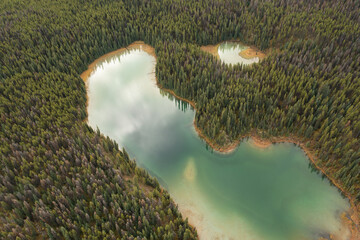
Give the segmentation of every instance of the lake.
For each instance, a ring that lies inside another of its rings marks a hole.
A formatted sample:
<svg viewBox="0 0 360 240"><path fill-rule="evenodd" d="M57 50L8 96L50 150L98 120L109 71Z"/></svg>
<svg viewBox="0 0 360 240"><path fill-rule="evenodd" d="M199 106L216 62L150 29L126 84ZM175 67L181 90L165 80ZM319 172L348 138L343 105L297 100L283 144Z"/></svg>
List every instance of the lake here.
<svg viewBox="0 0 360 240"><path fill-rule="evenodd" d="M227 64L231 64L233 65L238 64L249 65L253 63L257 63L260 61L259 57L255 57L247 59L241 56L240 55L239 53L249 48L250 47L240 44L242 43L236 42L222 42L218 47L217 52L220 59L222 61Z"/></svg>
<svg viewBox="0 0 360 240"><path fill-rule="evenodd" d="M315 239L326 237L331 233L343 240L350 234L342 225L339 215L350 208L348 201L341 196L336 188L330 185L329 181L311 170L307 156L299 147L289 143L276 144L264 149L258 148L249 140L243 141L232 154L221 154L213 151L198 137L193 125L195 113L190 105L175 98L157 87L155 77L155 58L144 51L140 47L110 57L104 61L100 62L87 80L88 96L88 124L94 128L99 127L102 133L117 141L119 145L124 147L140 166L148 170L150 174L158 179L162 187L168 190L184 216L189 218L189 222L197 228L200 239L288 240ZM226 49L232 49L227 44Z"/></svg>

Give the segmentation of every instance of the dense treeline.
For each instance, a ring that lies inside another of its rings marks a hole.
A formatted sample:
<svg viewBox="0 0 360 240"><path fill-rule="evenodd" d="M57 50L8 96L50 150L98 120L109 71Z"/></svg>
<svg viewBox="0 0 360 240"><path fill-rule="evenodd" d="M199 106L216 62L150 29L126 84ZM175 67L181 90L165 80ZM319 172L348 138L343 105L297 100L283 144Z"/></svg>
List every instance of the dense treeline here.
<svg viewBox="0 0 360 240"><path fill-rule="evenodd" d="M291 135L299 137L313 149L320 160L356 199L360 201L360 152L359 147L360 117L360 67L360 6L358 1L277 1L273 3L266 1L136 1L130 0L120 1L104 0L96 1L6 0L0 2L0 99L1 137L0 154L0 237L7 239L50 238L55 239L103 238L144 239L196 239L196 233L181 216L168 194L160 188L158 182L136 166L124 150L120 151L116 143L93 130L83 122L86 117L86 90L79 76L94 59L110 51L126 46L135 40L142 40L155 47L158 60L156 71L160 84L197 103L196 124L219 145L226 145L253 129L259 129L265 137ZM199 49L200 45L212 44L229 39L237 39L264 49L271 47L280 49L259 64L248 67L229 67Z"/></svg>
<svg viewBox="0 0 360 240"><path fill-rule="evenodd" d="M2 239L30 239L34 238L97 239L101 238L112 239L120 238L129 240L133 236L150 239L168 238L173 239L193 238L195 236L187 222L183 221L175 205L166 192L162 192L157 181L149 176L144 170L137 168L135 162L131 160L125 150L119 151L117 144L108 138L104 138L99 131L95 132L87 125L80 122L74 126L75 119L81 119L81 110L75 107L84 104L85 98L78 90L80 84L66 74L52 72L35 74L27 72L15 75L1 86L3 108L1 117L4 121L2 125L1 166L1 192L0 235Z"/></svg>

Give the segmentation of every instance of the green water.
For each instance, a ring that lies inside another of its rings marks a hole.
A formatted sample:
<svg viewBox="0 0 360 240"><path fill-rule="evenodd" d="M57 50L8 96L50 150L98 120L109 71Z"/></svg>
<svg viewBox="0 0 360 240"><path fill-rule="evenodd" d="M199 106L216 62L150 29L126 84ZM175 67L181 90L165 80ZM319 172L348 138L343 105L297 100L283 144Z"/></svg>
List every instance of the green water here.
<svg viewBox="0 0 360 240"><path fill-rule="evenodd" d="M193 128L194 110L186 103L176 100L156 87L154 76L155 58L140 50L132 50L101 64L88 80L89 106L88 104L89 123L94 129L98 126L101 132L115 140L135 158L139 165L149 170L170 193L185 216L189 217L189 221L197 227L201 239L256 239L279 240L317 239L321 236L326 236L330 232L340 235L344 235L342 239L346 239L346 234L339 233L341 226L339 214L349 208L348 201L342 198L335 187L330 186L329 182L310 170L307 158L301 149L291 144L277 144L265 149L259 149L252 144L252 140L244 141L234 153L227 155L212 152L197 135Z"/></svg>
<svg viewBox="0 0 360 240"><path fill-rule="evenodd" d="M218 50L218 54L221 60L227 64L233 64L231 65L239 64L248 65L250 64L259 62L259 58L257 57L249 59L244 58L239 55L240 52L248 48L249 47L245 46L238 42L224 42L219 45Z"/></svg>

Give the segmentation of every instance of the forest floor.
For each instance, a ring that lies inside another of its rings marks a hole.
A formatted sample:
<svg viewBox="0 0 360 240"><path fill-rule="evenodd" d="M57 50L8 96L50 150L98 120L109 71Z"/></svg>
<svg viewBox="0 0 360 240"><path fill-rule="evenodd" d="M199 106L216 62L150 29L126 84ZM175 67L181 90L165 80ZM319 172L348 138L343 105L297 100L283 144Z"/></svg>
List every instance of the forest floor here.
<svg viewBox="0 0 360 240"><path fill-rule="evenodd" d="M334 177L334 173L324 166L320 166L320 160L318 160L313 152L305 145L304 141L295 136L283 137L277 137L263 138L258 135L255 130L243 135L236 140L229 144L224 146L219 145L204 135L202 131L198 127L194 118L193 126L196 132L211 148L220 153L228 154L236 150L240 143L246 138L251 138L254 146L261 148L266 148L275 143L283 143L287 142L295 144L303 150L315 167L327 177L331 183L337 187L349 200L351 207L350 211L346 213L345 217L341 217L343 224L347 226L351 233L351 237L350 240L360 240L360 222L359 218L360 212L360 206L355 205L355 200ZM80 75L87 87L87 80L91 75L91 73L95 70L99 63L106 61L110 58L128 50L136 49L140 49L146 52L156 58L155 50L152 46L148 45L141 41L137 41L124 48L122 48L104 55L100 57L90 64L87 70ZM195 102L189 100L178 96L175 92L162 86L155 77L156 84L161 89L177 98L190 104L196 112L196 107ZM217 49L220 44L203 46L202 45L201 49L218 57ZM330 238L336 240L336 238L332 237ZM88 98L87 103L88 105Z"/></svg>

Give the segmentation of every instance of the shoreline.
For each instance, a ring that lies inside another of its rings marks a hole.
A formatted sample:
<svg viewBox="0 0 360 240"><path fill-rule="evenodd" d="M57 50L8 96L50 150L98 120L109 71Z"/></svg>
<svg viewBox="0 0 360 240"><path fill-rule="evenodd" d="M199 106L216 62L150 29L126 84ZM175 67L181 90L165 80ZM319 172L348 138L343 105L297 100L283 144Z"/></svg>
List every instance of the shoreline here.
<svg viewBox="0 0 360 240"><path fill-rule="evenodd" d="M253 139L252 144L256 147L263 149L267 148L276 143L292 143L296 145L302 149L308 158L315 168L325 175L328 180L338 189L342 192L349 201L350 205L350 210L345 213L348 213L350 218L348 219L347 226L351 234L350 240L355 240L360 239L359 223L359 219L357 214L360 210L360 206L356 206L354 198L349 195L345 190L333 177L329 176L329 174L324 168L319 166L316 162L316 157L305 144L301 142L301 140L293 136L291 137L273 137L269 139L264 139L257 135L254 131L250 133L243 135L237 140L230 144L225 146L221 146L215 143L203 134L196 124L195 118L193 124L195 130L199 137L205 141L211 148L219 153L225 154L229 154L235 151L241 143L245 138L249 138ZM178 96L171 90L165 88L161 86L155 77L157 85L163 90L171 94L178 99L182 100L188 103L193 106L195 111L196 111L195 103L187 99Z"/></svg>
<svg viewBox="0 0 360 240"><path fill-rule="evenodd" d="M136 49L140 49L146 52L156 58L157 58L155 54L155 49L151 47L152 46L146 44L142 41L136 41L125 47L121 48L105 54L96 59L91 63L88 66L87 70L80 74L80 76L84 81L85 83L97 66L99 62L103 62L104 61L109 60L109 58L114 57L119 54L130 50Z"/></svg>
<svg viewBox="0 0 360 240"><path fill-rule="evenodd" d="M248 48L239 52L239 55L245 59L251 59L257 57L260 59L258 60L262 60L265 58L271 53L272 49L270 48L269 48L264 51L259 50L256 46L252 45L247 45L242 42L238 40L225 40L227 41L222 41L215 45L205 45L200 47L201 50L205 52L209 53L215 57L220 60L220 57L218 53L218 49L221 44L227 42L231 42L238 43L244 46L248 47Z"/></svg>
<svg viewBox="0 0 360 240"><path fill-rule="evenodd" d="M199 48L203 51L211 54L215 57L220 60L220 58L218 53L218 49L219 45L223 42L219 43L215 45L210 45L202 46Z"/></svg>
<svg viewBox="0 0 360 240"><path fill-rule="evenodd" d="M224 154L229 154L235 151L241 143L245 138L249 138L253 139L252 144L256 147L263 149L267 148L276 143L292 143L296 145L302 149L308 158L315 168L325 175L328 180L338 189L342 192L349 201L350 205L350 208L348 212L350 218L347 226L351 234L350 240L356 240L360 238L359 223L359 219L357 214L359 211L360 206L356 206L354 198L349 195L345 190L334 178L330 176L324 168L319 166L316 162L316 157L305 144L301 142L301 140L293 136L289 137L273 137L269 139L265 139L260 137L253 131L250 133L243 135L237 140L230 144L225 146L221 146L215 143L203 134L196 124L195 118L193 124L195 130L199 137L205 141L211 148L219 153ZM155 77L157 86L163 90L171 94L176 98L184 101L190 104L196 112L195 102L182 98L175 94L173 90L167 89L161 86Z"/></svg>
<svg viewBox="0 0 360 240"><path fill-rule="evenodd" d="M349 201L350 205L350 211L348 211L349 216L348 218L349 222L347 225L351 235L350 240L355 240L360 239L359 220L358 214L360 211L360 206L356 206L354 198L350 196L338 182L332 177L329 174L325 169L317 164L317 159L308 147L298 138L294 136L286 137L273 137L266 139L261 137L256 134L255 130L253 130L248 133L241 136L236 140L229 144L224 146L219 145L204 135L196 123L196 119L194 119L193 124L195 130L201 139L203 139L206 143L209 146L214 150L220 153L227 154L234 152L242 141L246 138L252 138L252 144L257 147L263 149L267 148L276 143L283 143L287 142L292 143L300 147L304 152L316 169L323 173L331 183L343 193ZM155 49L151 46L146 44L142 41L135 41L127 47L121 48L106 54L94 60L80 76L84 82L87 90L88 90L87 81L91 74L96 68L98 63L123 52L135 49L141 49L152 56L156 59ZM195 102L178 96L174 91L163 87L158 81L155 73L155 81L158 88L172 95L176 98L190 104L196 112L196 106ZM86 94L86 114L85 122L87 122L88 114L87 110L88 106L88 94ZM218 47L220 44L203 46L200 48L206 47L211 48Z"/></svg>
<svg viewBox="0 0 360 240"><path fill-rule="evenodd" d="M97 67L99 63L109 60L109 58L112 58L119 54L124 53L124 52L136 49L141 49L155 58L156 61L157 57L155 53L155 49L151 46L146 44L142 41L136 41L125 47L121 48L110 52L103 55L96 59L88 65L88 67L85 71L80 74L80 77L83 81L85 85L86 93L86 105L85 103L86 111L86 119L85 117L84 122L88 122L88 105L89 101L88 96L88 79L91 75L94 70L96 70Z"/></svg>
<svg viewBox="0 0 360 240"><path fill-rule="evenodd" d="M259 50L254 48L255 47L250 47L246 49L239 52L239 56L246 59L250 59L258 57L261 60L265 58L266 56L266 54Z"/></svg>

